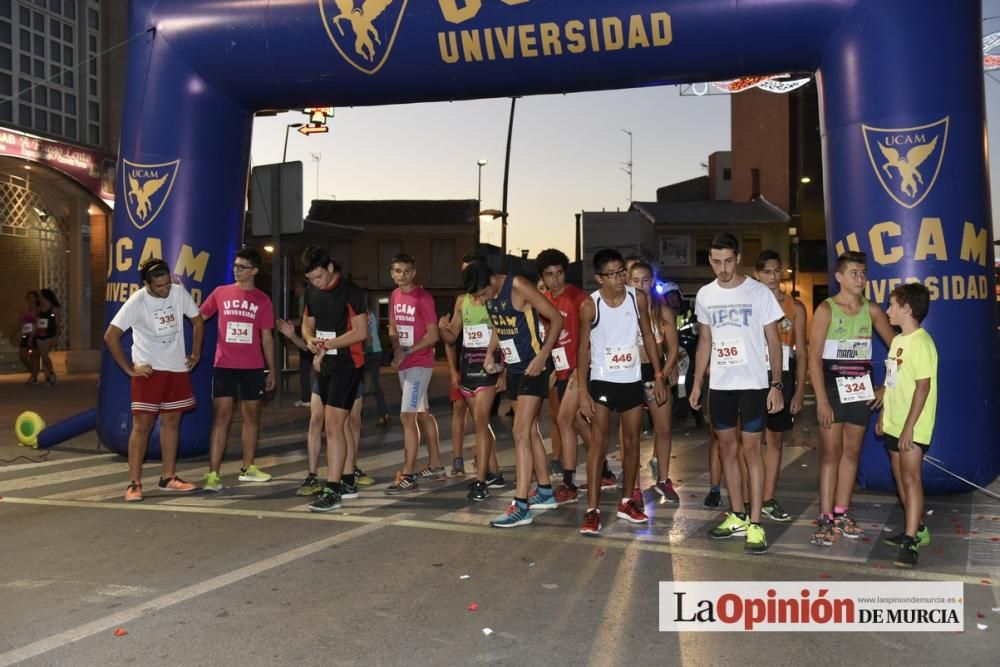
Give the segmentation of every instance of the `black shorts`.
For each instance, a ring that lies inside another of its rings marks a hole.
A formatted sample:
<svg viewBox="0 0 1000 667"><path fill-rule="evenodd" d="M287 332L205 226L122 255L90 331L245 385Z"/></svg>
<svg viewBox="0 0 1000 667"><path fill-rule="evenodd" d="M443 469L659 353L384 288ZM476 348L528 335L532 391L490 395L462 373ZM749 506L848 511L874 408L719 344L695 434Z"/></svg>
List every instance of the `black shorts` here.
<svg viewBox="0 0 1000 667"><path fill-rule="evenodd" d="M735 428L739 425L742 432L751 433L759 433L763 431L765 422L767 395L770 389L722 390L710 389L709 394L709 402L713 426L717 430L727 430Z"/></svg>
<svg viewBox="0 0 1000 667"><path fill-rule="evenodd" d="M597 380L591 380L589 385L590 393L595 405L601 405L613 412L623 413L643 405L644 401L643 382L616 383Z"/></svg>
<svg viewBox="0 0 1000 667"><path fill-rule="evenodd" d="M474 393L484 388L495 387L499 378L499 374L489 374L482 372L471 372L473 373L461 372L460 385L470 393Z"/></svg>
<svg viewBox="0 0 1000 667"><path fill-rule="evenodd" d="M825 382L825 387L829 402L833 411L833 423L843 423L867 427L871 417L871 409L866 401L861 401L849 403L841 403L838 389L836 383Z"/></svg>
<svg viewBox="0 0 1000 667"><path fill-rule="evenodd" d="M563 397L564 397L568 387L569 382L569 378L562 380L556 379L555 386L559 400L562 401Z"/></svg>
<svg viewBox="0 0 1000 667"><path fill-rule="evenodd" d="M890 452L899 452L898 443L898 439L896 436L892 436L888 434L883 434L883 443L886 450ZM926 454L930 446L931 445L917 442L913 443L920 448L922 456Z"/></svg>
<svg viewBox="0 0 1000 667"><path fill-rule="evenodd" d="M325 406L348 410L352 408L357 396L363 375L362 371L351 364L344 364L335 368L332 374L317 373L313 388L313 392L321 398Z"/></svg>
<svg viewBox="0 0 1000 667"><path fill-rule="evenodd" d="M264 369L236 369L216 367L213 372L212 393L212 398L239 398L245 401L254 401L264 399L266 395L266 377Z"/></svg>
<svg viewBox="0 0 1000 667"><path fill-rule="evenodd" d="M513 373L508 368L507 375L507 397L509 400L516 401L518 397L522 395L538 397L544 399L548 397L549 387L549 378L551 369L546 367L538 376L529 376L519 373Z"/></svg>
<svg viewBox="0 0 1000 667"><path fill-rule="evenodd" d="M30 337L26 336L21 336L19 344L19 348L30 349L34 349L35 345L33 341Z"/></svg>
<svg viewBox="0 0 1000 667"><path fill-rule="evenodd" d="M784 387L782 393L784 401L784 406L782 410L775 414L766 414L766 429L773 432L786 432L792 430L794 423L794 418L790 411L790 406L795 390L796 377L795 373L796 365L796 361L794 358L790 360L790 370L782 372L782 380Z"/></svg>

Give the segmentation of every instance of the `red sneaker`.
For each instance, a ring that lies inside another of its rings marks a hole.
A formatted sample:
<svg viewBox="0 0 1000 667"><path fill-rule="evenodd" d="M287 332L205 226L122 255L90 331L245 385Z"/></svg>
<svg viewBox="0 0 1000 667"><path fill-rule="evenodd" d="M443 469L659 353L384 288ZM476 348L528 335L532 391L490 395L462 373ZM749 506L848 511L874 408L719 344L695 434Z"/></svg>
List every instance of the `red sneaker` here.
<svg viewBox="0 0 1000 667"><path fill-rule="evenodd" d="M628 499L622 499L618 507L617 513L617 517L636 524L647 523L648 517L643 510L641 503L637 503L633 498Z"/></svg>
<svg viewBox="0 0 1000 667"><path fill-rule="evenodd" d="M586 511L580 530L580 534L595 536L599 535L602 527L600 517L600 510L597 509Z"/></svg>
<svg viewBox="0 0 1000 667"><path fill-rule="evenodd" d="M578 499L578 491L570 488L564 484L562 484L555 490L555 498L558 505L562 505L567 503L576 502Z"/></svg>
<svg viewBox="0 0 1000 667"><path fill-rule="evenodd" d="M142 485L137 482L131 482L128 486L124 498L126 502L139 502L143 500Z"/></svg>
<svg viewBox="0 0 1000 667"><path fill-rule="evenodd" d="M161 491L178 492L190 492L196 490L197 486L194 484L183 480L175 475L168 479L160 478L158 487Z"/></svg>

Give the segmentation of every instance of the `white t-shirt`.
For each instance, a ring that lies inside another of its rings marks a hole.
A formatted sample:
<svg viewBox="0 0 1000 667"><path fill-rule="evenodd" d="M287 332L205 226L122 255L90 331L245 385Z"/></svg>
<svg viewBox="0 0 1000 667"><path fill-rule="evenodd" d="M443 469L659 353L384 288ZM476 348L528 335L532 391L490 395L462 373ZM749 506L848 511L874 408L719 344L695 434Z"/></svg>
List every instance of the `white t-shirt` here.
<svg viewBox="0 0 1000 667"><path fill-rule="evenodd" d="M151 295L146 287L133 293L114 317L110 323L125 332L131 327L133 333L132 360L134 365L148 364L155 370L178 372L186 372L183 317L193 318L200 315L198 307L183 286L172 284L168 296L162 299Z"/></svg>
<svg viewBox="0 0 1000 667"><path fill-rule="evenodd" d="M712 345L709 384L712 389L725 390L764 389L769 387L769 369L764 362L766 345L765 326L784 318L784 313L770 290L752 278L746 277L740 286L728 289L720 287L717 280L701 288L697 293L695 310L699 323L711 326Z"/></svg>

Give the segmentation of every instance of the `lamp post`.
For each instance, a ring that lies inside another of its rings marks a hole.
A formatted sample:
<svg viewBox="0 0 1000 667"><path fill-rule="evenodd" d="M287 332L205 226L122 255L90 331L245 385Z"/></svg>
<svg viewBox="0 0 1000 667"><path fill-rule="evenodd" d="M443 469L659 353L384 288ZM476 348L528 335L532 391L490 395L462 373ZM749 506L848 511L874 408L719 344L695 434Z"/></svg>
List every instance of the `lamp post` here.
<svg viewBox="0 0 1000 667"><path fill-rule="evenodd" d="M478 181L477 196L476 219L476 234L474 246L474 250L478 252L481 240L480 217L481 211L482 172L484 167L489 162L485 159L480 159L477 161L478 169Z"/></svg>
<svg viewBox="0 0 1000 667"><path fill-rule="evenodd" d="M622 132L628 135L629 139L630 151L629 161L622 164L621 170L627 174L629 179L629 198L628 202L630 208L633 200L633 135L631 131L625 129L621 129Z"/></svg>
<svg viewBox="0 0 1000 667"><path fill-rule="evenodd" d="M273 252L271 265L272 273L272 301L275 313L281 313L287 319L287 300L282 292L283 278L282 272L283 258L280 239L282 223L282 169L279 165L278 178L274 179L276 191L271 199L275 204L271 220ZM285 369L286 363L281 336L273 336L274 353L278 376L275 380L275 400L280 402L283 387L282 374ZM304 123L288 123L286 127L282 157L282 166L287 160L288 139L290 130L302 127Z"/></svg>

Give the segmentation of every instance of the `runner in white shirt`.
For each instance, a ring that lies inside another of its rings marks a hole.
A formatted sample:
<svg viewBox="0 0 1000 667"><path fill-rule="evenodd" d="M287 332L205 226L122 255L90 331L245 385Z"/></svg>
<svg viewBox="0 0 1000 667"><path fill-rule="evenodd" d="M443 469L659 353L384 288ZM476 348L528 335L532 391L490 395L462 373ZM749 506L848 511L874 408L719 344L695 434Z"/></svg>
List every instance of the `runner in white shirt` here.
<svg viewBox="0 0 1000 667"><path fill-rule="evenodd" d="M699 323L699 337L693 386L689 401L693 409L701 408L702 383L711 360L709 401L712 423L718 435L720 454L731 507L723 522L708 534L716 540L746 534L745 554L761 554L767 551L765 532L760 524L764 475L760 448L766 413L775 414L783 408L781 346L777 325L784 315L773 294L762 284L739 273L741 259L738 240L728 232L715 235L710 248L710 263L717 279L700 289L696 298L696 313ZM744 511L741 467L739 462L741 445L748 468L751 511L748 518ZM765 349L769 351L770 370L765 363Z"/></svg>
<svg viewBox="0 0 1000 667"><path fill-rule="evenodd" d="M148 439L158 414L160 418L160 440L163 468L158 487L163 491L184 492L195 490L196 486L177 477L175 468L179 442L179 427L182 413L195 409L195 400L188 372L199 362L203 333L203 320L193 299L182 286L174 284L167 263L158 258L149 258L141 265L140 272L146 287L133 293L111 321L104 337L110 353L119 366L131 377L131 409L133 420L128 452L130 482L124 500L131 502L143 500L141 480L143 463L148 445ZM193 334L192 353L186 356L183 327L183 317L191 319ZM127 329L132 329L131 362L126 356L121 344L121 337Z"/></svg>

